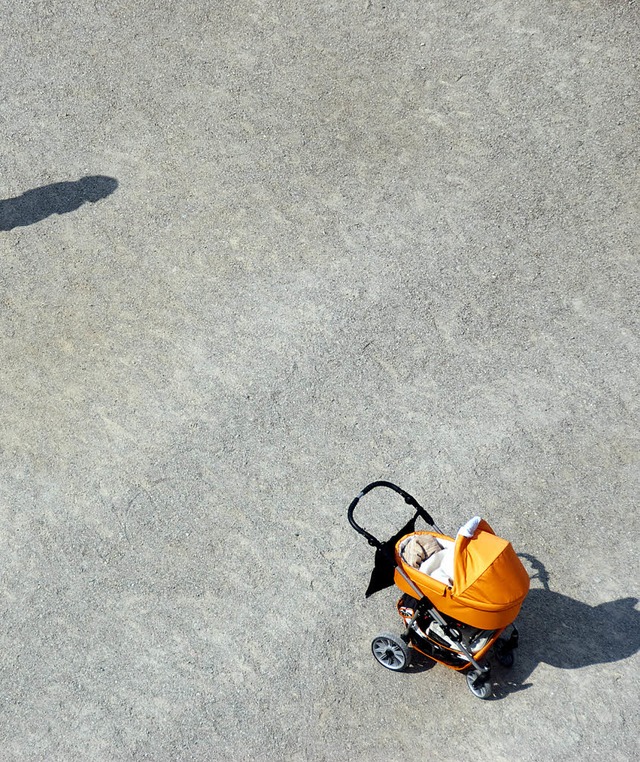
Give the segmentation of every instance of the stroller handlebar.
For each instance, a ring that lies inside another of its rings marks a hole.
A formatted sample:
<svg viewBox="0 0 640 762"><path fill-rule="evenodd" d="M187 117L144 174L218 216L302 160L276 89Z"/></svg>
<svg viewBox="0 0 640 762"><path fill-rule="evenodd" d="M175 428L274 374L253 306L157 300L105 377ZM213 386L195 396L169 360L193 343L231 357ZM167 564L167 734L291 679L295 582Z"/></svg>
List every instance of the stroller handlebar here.
<svg viewBox="0 0 640 762"><path fill-rule="evenodd" d="M366 538L370 545L380 548L383 544L357 523L353 516L355 508L360 499L375 488L382 487L386 487L396 492L403 498L405 502L416 510L415 517L420 516L431 526L437 529L430 514L418 503L416 499L404 490L391 482L383 481L375 481L366 486L354 499L349 506L347 515L349 522L354 529Z"/></svg>

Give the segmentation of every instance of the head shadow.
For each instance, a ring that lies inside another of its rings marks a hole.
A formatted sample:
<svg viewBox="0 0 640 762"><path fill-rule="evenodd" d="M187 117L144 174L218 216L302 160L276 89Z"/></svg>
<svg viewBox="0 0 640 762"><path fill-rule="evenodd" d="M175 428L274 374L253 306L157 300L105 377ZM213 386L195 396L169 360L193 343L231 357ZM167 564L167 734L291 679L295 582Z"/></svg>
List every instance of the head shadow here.
<svg viewBox="0 0 640 762"><path fill-rule="evenodd" d="M513 669L503 676L506 680L497 696L528 688L532 684L526 682L539 663L544 663L559 669L576 669L598 664L613 663L633 656L640 648L640 613L635 607L638 601L635 597L627 597L595 605L591 605L551 590L548 575L542 563L532 556L520 553L521 557L530 563L535 572L532 580L538 580L542 586L530 590L516 622L520 633L520 642Z"/></svg>
<svg viewBox="0 0 640 762"><path fill-rule="evenodd" d="M9 231L17 227L32 225L54 214L63 214L74 211L87 202L94 203L108 196L118 188L118 181L108 176L97 175L84 177L79 180L56 183L29 190L19 196L10 199L0 200L0 231Z"/></svg>

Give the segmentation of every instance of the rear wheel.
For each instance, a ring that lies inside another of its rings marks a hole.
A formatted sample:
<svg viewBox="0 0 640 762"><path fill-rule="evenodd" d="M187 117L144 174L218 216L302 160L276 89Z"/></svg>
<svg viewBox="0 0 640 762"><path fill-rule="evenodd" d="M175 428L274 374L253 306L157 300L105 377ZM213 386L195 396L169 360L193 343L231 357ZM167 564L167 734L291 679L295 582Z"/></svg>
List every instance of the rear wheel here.
<svg viewBox="0 0 640 762"><path fill-rule="evenodd" d="M401 637L393 634L383 633L373 639L371 647L374 658L384 667L393 671L400 671L409 666L411 659L411 652L409 647Z"/></svg>
<svg viewBox="0 0 640 762"><path fill-rule="evenodd" d="M466 674L467 684L469 689L473 695L481 699L489 699L492 695L492 687L490 679L488 676L481 672L474 670Z"/></svg>
<svg viewBox="0 0 640 762"><path fill-rule="evenodd" d="M515 657L513 648L509 647L509 642L499 639L496 644L495 650L494 650L496 658L500 665L508 669L513 668Z"/></svg>
<svg viewBox="0 0 640 762"><path fill-rule="evenodd" d="M505 668L510 669L513 667L515 659L514 652L511 650L506 650L497 652L496 656L499 663Z"/></svg>

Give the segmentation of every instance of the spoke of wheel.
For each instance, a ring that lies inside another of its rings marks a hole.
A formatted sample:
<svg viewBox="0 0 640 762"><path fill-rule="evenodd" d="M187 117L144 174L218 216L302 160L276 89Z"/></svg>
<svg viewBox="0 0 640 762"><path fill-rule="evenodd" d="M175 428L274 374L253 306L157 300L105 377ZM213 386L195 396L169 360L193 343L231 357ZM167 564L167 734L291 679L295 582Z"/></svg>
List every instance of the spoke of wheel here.
<svg viewBox="0 0 640 762"><path fill-rule="evenodd" d="M395 666L402 662L402 650L394 643L387 640L383 641L381 640L376 644L375 649L376 655L383 664L390 666Z"/></svg>

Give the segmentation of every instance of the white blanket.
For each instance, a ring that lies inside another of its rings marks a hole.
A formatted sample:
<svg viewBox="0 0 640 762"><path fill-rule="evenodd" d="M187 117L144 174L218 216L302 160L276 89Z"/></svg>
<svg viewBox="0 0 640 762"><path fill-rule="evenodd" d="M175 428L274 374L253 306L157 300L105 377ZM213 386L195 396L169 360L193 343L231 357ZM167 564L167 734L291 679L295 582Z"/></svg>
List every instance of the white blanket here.
<svg viewBox="0 0 640 762"><path fill-rule="evenodd" d="M450 587L453 585L454 567L454 552L455 542L438 537L438 542L443 546L442 550L435 553L428 558L420 565L419 570ZM475 516L460 528L457 534L462 535L472 539L476 531L481 520L479 516Z"/></svg>
<svg viewBox="0 0 640 762"><path fill-rule="evenodd" d="M455 543L439 538L439 542L446 547L431 556L421 564L420 571L449 586L453 585L453 569L454 549Z"/></svg>

